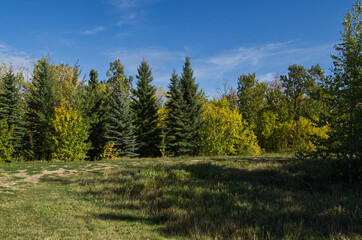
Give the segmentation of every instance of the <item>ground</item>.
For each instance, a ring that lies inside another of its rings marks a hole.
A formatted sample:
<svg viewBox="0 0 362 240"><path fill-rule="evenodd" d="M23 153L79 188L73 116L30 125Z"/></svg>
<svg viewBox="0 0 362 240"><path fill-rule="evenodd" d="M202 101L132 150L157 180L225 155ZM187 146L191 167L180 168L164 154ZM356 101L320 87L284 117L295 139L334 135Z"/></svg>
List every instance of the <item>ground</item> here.
<svg viewBox="0 0 362 240"><path fill-rule="evenodd" d="M330 173L331 165L324 161L314 160L300 160L290 156L267 156L258 157L192 158L138 159L124 159L96 162L41 162L0 164L0 239L186 239L355 239L361 239L362 229L361 191L359 185L350 185L335 179Z"/></svg>

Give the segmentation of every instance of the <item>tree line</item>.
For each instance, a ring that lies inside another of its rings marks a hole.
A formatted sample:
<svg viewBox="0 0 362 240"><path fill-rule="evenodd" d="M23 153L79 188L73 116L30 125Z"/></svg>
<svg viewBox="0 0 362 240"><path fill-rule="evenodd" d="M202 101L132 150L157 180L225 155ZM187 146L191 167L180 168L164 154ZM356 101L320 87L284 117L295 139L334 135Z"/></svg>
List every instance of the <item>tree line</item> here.
<svg viewBox="0 0 362 240"><path fill-rule="evenodd" d="M336 55L332 55L333 61L332 75L325 75L324 71L318 64L309 68L295 64L289 66L287 75L276 75L274 81L268 82L257 81L255 73L241 75L237 81L237 89L226 86L218 97L209 100L198 86L193 71L190 58L186 57L182 72L179 76L174 70L166 94L152 84L153 79L151 67L145 59L140 63L135 82L132 76L125 76L124 67L119 59L110 63L106 81L99 81L97 70L91 69L87 81L80 79L79 64L72 66L62 63L56 66L46 57L39 59L34 66L31 81L25 81L21 72L15 73L13 69L3 64L0 69L0 161L10 162L15 159L36 160L40 159L70 161L107 159L117 157L138 157L259 154L261 152L295 152L317 156L338 158L346 161L346 171L350 179L361 174L362 124L361 85L362 80L361 29L361 2L357 1L345 16L343 23L342 41L335 46Z"/></svg>

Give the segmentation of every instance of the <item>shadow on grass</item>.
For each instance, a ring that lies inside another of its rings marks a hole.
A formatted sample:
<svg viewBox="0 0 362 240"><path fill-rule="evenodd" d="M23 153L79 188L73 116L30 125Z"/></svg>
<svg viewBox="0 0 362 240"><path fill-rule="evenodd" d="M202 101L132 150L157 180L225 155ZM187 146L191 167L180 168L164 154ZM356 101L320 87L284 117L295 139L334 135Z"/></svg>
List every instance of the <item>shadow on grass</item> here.
<svg viewBox="0 0 362 240"><path fill-rule="evenodd" d="M119 221L137 222L141 222L151 225L159 224L159 220L155 219L150 219L141 217L137 217L132 215L126 214L120 214L106 213L104 214L95 214L94 217L104 220Z"/></svg>
<svg viewBox="0 0 362 240"><path fill-rule="evenodd" d="M93 172L88 178L79 179L79 185L84 187L82 194L97 200L106 200L107 206L120 212L124 210L131 211L133 215L111 214L98 214L93 216L104 220L142 222L149 224L162 224L166 226L165 233L174 234L195 238L201 238L205 236L213 238L239 238L243 239L258 238L286 238L290 239L329 238L351 237L357 239L362 234L361 193L352 191L347 185L333 181L328 174L328 166L321 161L281 159L249 159L225 158L191 164L185 163L179 163L166 167L158 164L152 167L145 167L139 166L125 170L113 171L105 175Z"/></svg>

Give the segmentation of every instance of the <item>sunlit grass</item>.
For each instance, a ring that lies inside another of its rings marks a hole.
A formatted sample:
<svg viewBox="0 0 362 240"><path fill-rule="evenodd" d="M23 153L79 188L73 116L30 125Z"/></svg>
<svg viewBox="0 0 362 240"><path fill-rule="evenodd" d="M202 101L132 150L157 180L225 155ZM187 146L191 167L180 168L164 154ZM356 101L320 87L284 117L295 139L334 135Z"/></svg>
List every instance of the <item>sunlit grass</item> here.
<svg viewBox="0 0 362 240"><path fill-rule="evenodd" d="M43 177L38 184L25 185L25 190L11 191L7 193L0 193L0 238L55 239L71 238L76 239L170 239L174 238L213 239L360 239L362 231L361 193L356 185L352 186L336 181L330 174L330 165L321 161L299 160L290 155L259 157L194 158L130 159L96 162L56 163L32 163L24 165L9 165L2 169L12 172L28 168L33 171L45 169L52 170L63 168L70 170L78 170L82 173L67 176L49 175ZM111 164L113 168L86 172L81 170L96 168L100 164Z"/></svg>

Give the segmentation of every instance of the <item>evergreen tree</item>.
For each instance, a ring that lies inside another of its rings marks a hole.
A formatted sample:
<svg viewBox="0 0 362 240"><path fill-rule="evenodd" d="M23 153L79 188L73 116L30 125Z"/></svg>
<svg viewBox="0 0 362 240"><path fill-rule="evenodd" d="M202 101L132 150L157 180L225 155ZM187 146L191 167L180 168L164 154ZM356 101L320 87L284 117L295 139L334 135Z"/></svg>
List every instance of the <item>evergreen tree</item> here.
<svg viewBox="0 0 362 240"><path fill-rule="evenodd" d="M138 79L137 85L137 89L133 90L132 103L132 108L135 115L135 119L136 133L139 146L138 154L142 157L153 157L161 155L160 148L162 140L162 131L159 125L158 107L156 100L156 88L149 84L153 81L152 73L150 67L147 62L143 60L140 65L138 69L138 75L136 76Z"/></svg>
<svg viewBox="0 0 362 240"><path fill-rule="evenodd" d="M335 154L341 160L348 160L347 169L348 175L345 171L341 174L348 176L349 181L353 182L353 176L362 175L362 120L362 22L360 18L362 11L362 2L356 1L353 5L353 9L346 14L343 22L344 30L342 33L342 42L336 45L335 48L339 53L336 55L332 55L334 67L334 78L326 78L325 85L326 89L329 94L331 100L332 112L330 120L333 131L329 140L328 149L329 153Z"/></svg>
<svg viewBox="0 0 362 240"><path fill-rule="evenodd" d="M129 101L127 100L127 96L120 82L116 82L114 85L113 90L110 97L110 110L106 133L106 138L109 142L113 143L117 150L120 156L125 157L135 157L139 155L136 153L137 149L136 137L134 132L134 128L132 122L131 110L129 105Z"/></svg>
<svg viewBox="0 0 362 240"><path fill-rule="evenodd" d="M188 150L191 146L187 141L185 134L185 119L184 110L185 106L180 88L180 81L175 71L174 71L172 75L171 82L169 85L168 100L166 104L167 117L166 120L166 147L167 151L172 155L176 156L183 155L187 154Z"/></svg>
<svg viewBox="0 0 362 240"><path fill-rule="evenodd" d="M47 58L41 58L38 62L33 71L33 78L31 84L30 92L27 98L27 108L26 117L28 124L29 133L28 137L29 149L37 159L49 159L51 155L50 149L48 147L45 142L45 137L47 132L50 132L50 122L54 115L54 108L60 104L60 88L56 73L53 66L49 62Z"/></svg>
<svg viewBox="0 0 362 240"><path fill-rule="evenodd" d="M1 82L2 82L1 86L0 95L0 119L6 119L8 124L13 128L12 141L15 145L15 150L19 155L22 145L23 137L25 133L25 128L24 117L22 112L23 104L21 97L20 88L18 84L18 78L13 72L11 68L5 75Z"/></svg>
<svg viewBox="0 0 362 240"><path fill-rule="evenodd" d="M90 79L88 84L90 88L90 89L95 90L98 86L99 82L98 77L98 72L96 70L92 69L90 72L89 77L90 75Z"/></svg>
<svg viewBox="0 0 362 240"><path fill-rule="evenodd" d="M184 135L189 146L185 152L186 154L191 155L195 155L198 153L200 142L200 129L202 122L202 94L198 90L198 84L195 83L195 79L193 76L193 71L191 68L190 58L186 57L185 64L183 68L183 73L181 77L180 83L180 87L183 99L185 104L184 107L184 117L185 121L184 126Z"/></svg>
<svg viewBox="0 0 362 240"><path fill-rule="evenodd" d="M93 69L90 72L90 79L86 91L86 113L84 117L86 118L89 126L90 126L89 133L89 140L92 146L89 152L89 156L92 161L99 158L103 151L106 143L105 135L106 127L106 123L108 118L107 113L108 110L107 105L107 97L105 91L104 84L98 82L98 72Z"/></svg>

